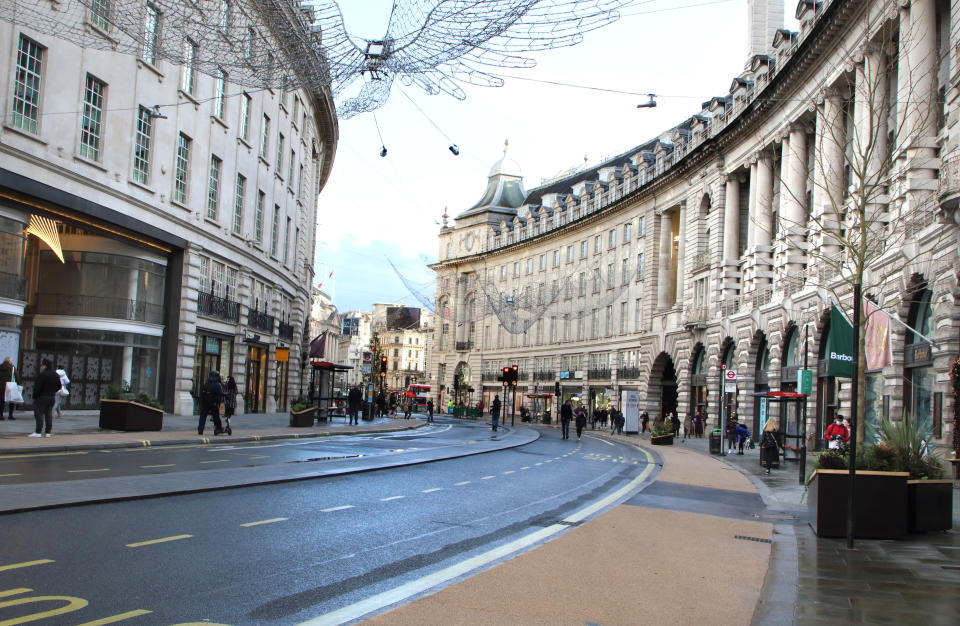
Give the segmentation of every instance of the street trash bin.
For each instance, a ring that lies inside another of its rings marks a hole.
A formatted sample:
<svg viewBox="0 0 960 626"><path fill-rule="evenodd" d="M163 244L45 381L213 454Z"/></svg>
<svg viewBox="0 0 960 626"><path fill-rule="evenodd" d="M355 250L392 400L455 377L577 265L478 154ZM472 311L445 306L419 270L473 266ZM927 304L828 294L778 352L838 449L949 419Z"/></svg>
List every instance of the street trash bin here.
<svg viewBox="0 0 960 626"><path fill-rule="evenodd" d="M709 450L710 454L720 455L722 447L722 431L718 428L714 428L709 435Z"/></svg>

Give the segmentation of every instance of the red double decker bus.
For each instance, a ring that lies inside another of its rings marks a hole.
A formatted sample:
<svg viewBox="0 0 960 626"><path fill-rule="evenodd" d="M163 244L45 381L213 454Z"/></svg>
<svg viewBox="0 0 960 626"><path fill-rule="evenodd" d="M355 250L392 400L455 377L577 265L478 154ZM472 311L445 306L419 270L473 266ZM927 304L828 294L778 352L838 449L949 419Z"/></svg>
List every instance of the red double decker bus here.
<svg viewBox="0 0 960 626"><path fill-rule="evenodd" d="M425 405L430 394L431 386L422 384L411 384L406 388L405 397L411 401L416 409L420 408L425 411Z"/></svg>

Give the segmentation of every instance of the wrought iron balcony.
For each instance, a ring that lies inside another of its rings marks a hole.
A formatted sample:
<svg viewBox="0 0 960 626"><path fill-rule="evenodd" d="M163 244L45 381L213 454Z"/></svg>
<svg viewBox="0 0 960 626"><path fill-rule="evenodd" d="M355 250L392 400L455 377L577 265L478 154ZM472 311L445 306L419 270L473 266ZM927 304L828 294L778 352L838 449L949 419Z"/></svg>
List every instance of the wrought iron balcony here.
<svg viewBox="0 0 960 626"><path fill-rule="evenodd" d="M293 342L294 329L293 325L281 321L278 325L278 330L277 332L278 338L286 340L290 342Z"/></svg>
<svg viewBox="0 0 960 626"><path fill-rule="evenodd" d="M611 378L611 370L608 368L594 368L588 370L588 378L591 380L606 380Z"/></svg>
<svg viewBox="0 0 960 626"><path fill-rule="evenodd" d="M473 349L473 341L457 341L455 347L456 351L460 352L469 351Z"/></svg>
<svg viewBox="0 0 960 626"><path fill-rule="evenodd" d="M684 309L684 326L688 328L695 328L700 329L705 328L708 316L708 309L704 306L694 307Z"/></svg>
<svg viewBox="0 0 960 626"><path fill-rule="evenodd" d="M37 299L37 303L33 312L43 314L109 318L158 324L163 324L164 310L163 306L135 300L82 295L76 294L61 294L39 293Z"/></svg>
<svg viewBox="0 0 960 626"><path fill-rule="evenodd" d="M639 379L641 375L641 369L638 367L620 367L617 371L617 377L619 381L630 379Z"/></svg>
<svg viewBox="0 0 960 626"><path fill-rule="evenodd" d="M18 275L4 272L0 272L0 297L23 301L27 301L27 279Z"/></svg>
<svg viewBox="0 0 960 626"><path fill-rule="evenodd" d="M535 372L533 377L534 381L553 381L556 376L556 372L552 370L547 371L543 371Z"/></svg>
<svg viewBox="0 0 960 626"><path fill-rule="evenodd" d="M273 333L274 320L275 320L274 316L268 314L251 308L248 313L248 321L247 326L252 329L259 330L268 333Z"/></svg>
<svg viewBox="0 0 960 626"><path fill-rule="evenodd" d="M941 162L939 183L938 198L941 206L945 211L949 212L957 210L960 205L960 155L956 155Z"/></svg>
<svg viewBox="0 0 960 626"><path fill-rule="evenodd" d="M198 306L197 311L199 315L235 322L239 321L240 308L240 304L227 298L222 298L207 292L200 292L198 295Z"/></svg>

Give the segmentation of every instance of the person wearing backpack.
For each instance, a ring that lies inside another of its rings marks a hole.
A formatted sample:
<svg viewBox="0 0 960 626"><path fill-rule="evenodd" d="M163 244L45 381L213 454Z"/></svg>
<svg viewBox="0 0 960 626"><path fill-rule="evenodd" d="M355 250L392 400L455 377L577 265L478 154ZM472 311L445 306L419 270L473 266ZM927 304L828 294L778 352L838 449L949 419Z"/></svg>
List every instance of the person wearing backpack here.
<svg viewBox="0 0 960 626"><path fill-rule="evenodd" d="M781 446L778 437L778 429L776 420L773 418L769 418L764 426L760 440L760 449L761 463L764 465L766 474L770 474L771 466L775 463L779 464L779 455L781 450Z"/></svg>
<svg viewBox="0 0 960 626"><path fill-rule="evenodd" d="M219 372L215 370L211 372L207 380L201 389L200 398L200 413L198 427L198 435L203 435L208 414L210 414L215 428L214 435L219 435L224 432L219 414L219 404L225 396L221 385Z"/></svg>

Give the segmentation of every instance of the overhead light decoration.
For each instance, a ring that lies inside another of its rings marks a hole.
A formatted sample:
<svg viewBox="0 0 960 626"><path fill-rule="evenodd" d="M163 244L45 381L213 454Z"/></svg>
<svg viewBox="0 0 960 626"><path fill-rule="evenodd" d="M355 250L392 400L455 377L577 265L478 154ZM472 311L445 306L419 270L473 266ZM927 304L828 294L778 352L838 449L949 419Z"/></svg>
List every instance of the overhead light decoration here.
<svg viewBox="0 0 960 626"><path fill-rule="evenodd" d="M24 233L28 235L32 234L48 245L63 264L64 259L61 245L59 239L58 230L55 221L45 217L31 214L28 226Z"/></svg>

